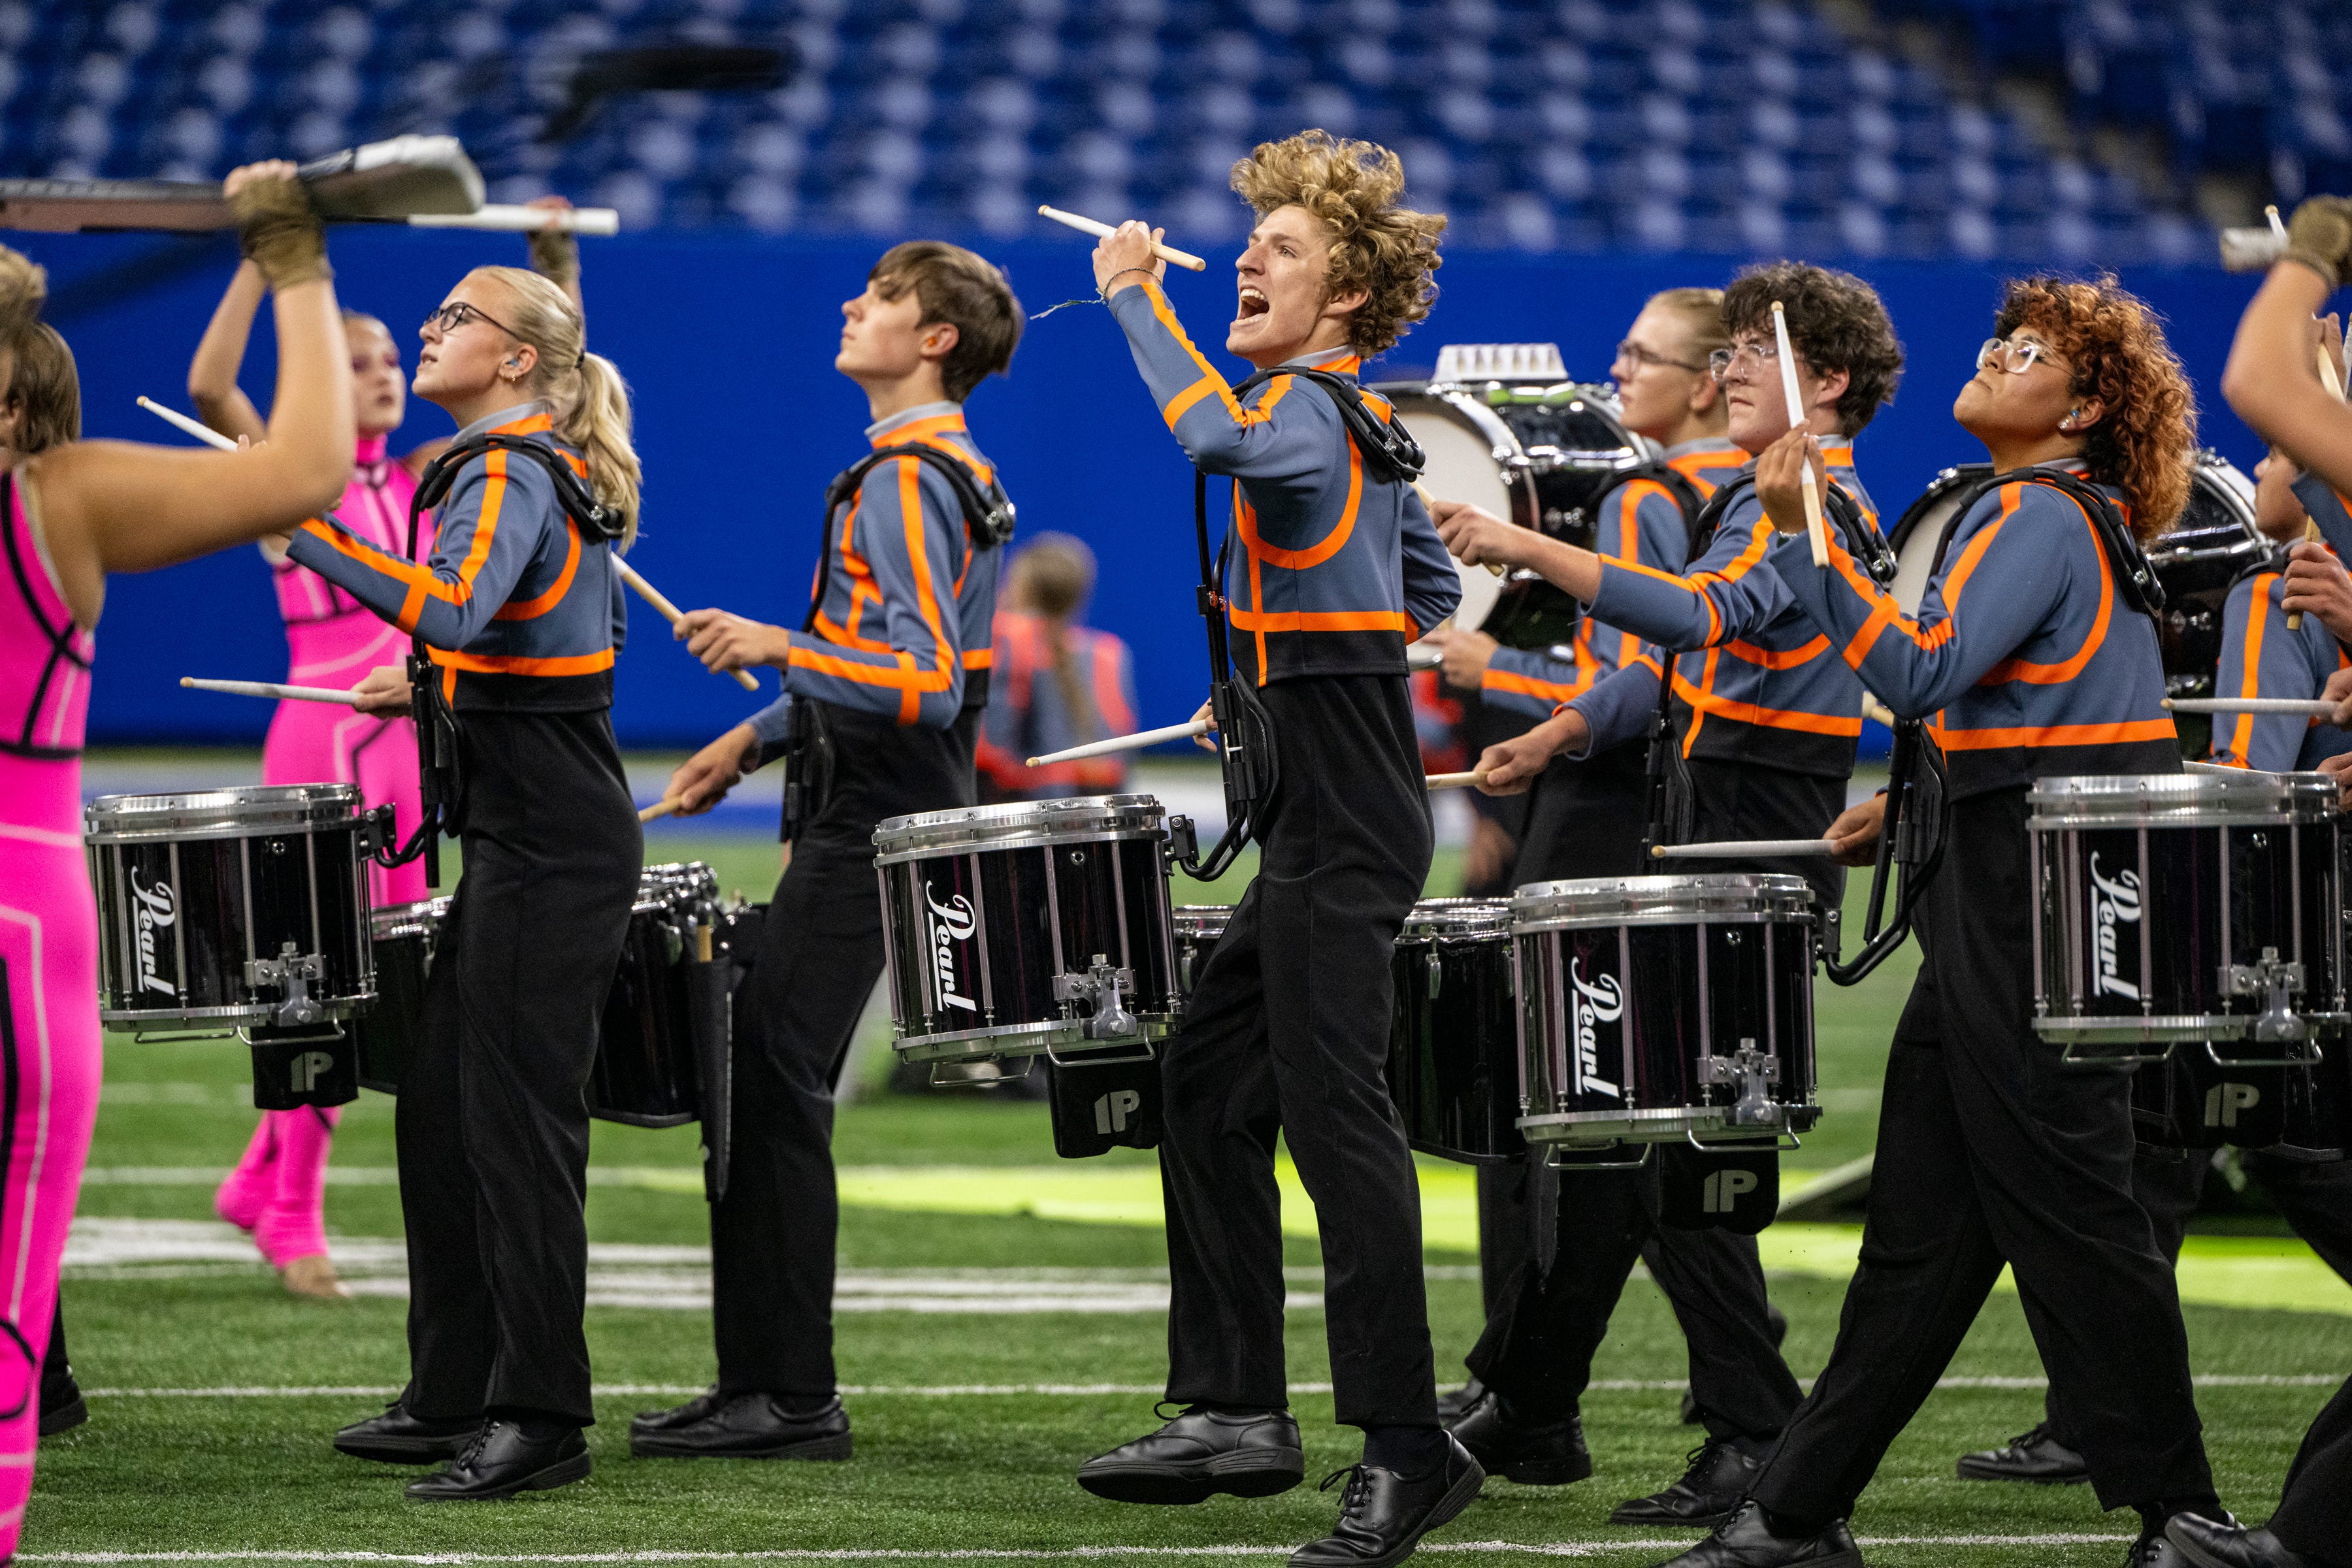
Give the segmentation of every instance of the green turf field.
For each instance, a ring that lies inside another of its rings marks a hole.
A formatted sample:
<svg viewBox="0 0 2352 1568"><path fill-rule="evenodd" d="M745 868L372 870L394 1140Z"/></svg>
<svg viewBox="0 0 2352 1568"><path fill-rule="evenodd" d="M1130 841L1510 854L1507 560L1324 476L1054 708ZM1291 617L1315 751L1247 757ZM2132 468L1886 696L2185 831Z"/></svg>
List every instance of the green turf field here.
<svg viewBox="0 0 2352 1568"><path fill-rule="evenodd" d="M1164 1257L1150 1155L1055 1163L1040 1106L964 1096L864 1094L842 1110L837 1144L845 1191L838 1348L859 1450L847 1466L634 1460L625 1447L628 1415L685 1396L710 1376L704 1217L693 1133L596 1126L589 1331L600 1390L593 1481L516 1504L417 1507L400 1496L409 1473L337 1457L325 1441L335 1426L374 1410L405 1375L389 1100L369 1094L346 1111L329 1200L329 1225L361 1299L340 1306L293 1302L208 1205L253 1125L242 1047L138 1046L116 1037L67 1294L76 1368L92 1397L90 1424L43 1446L25 1560L105 1562L167 1552L173 1561L713 1562L753 1554L823 1557L1270 1556L1328 1528L1336 1493L1150 1510L1091 1500L1068 1479L1080 1458L1146 1428L1163 1362ZM2040 1415L2039 1368L2013 1294L1998 1294L1924 1415L1898 1443L1854 1521L1874 1564L2116 1564L2135 1521L2100 1513L2085 1489L2016 1489L1954 1481L1953 1456L2030 1426ZM2206 1281L2186 1311L2222 1498L2245 1517L2264 1518L2302 1429L2352 1363L2352 1297L2297 1245L2260 1237L2196 1238L2186 1271ZM1611 1505L1673 1480L1692 1437L1674 1418L1683 1346L1663 1299L1638 1279L1628 1291L1583 1408L1601 1474L1564 1489L1489 1483L1483 1500L1423 1548L1439 1563L1540 1551L1638 1565L1668 1557L1684 1539L1606 1527ZM1908 972L1908 954L1856 992L1821 994L1824 1122L1789 1167L1813 1173L1869 1149L1880 1058ZM1850 1228L1777 1226L1765 1238L1800 1376L1827 1358L1853 1237ZM1432 1310L1442 1380L1453 1382L1479 1321L1462 1167L1424 1165ZM1330 1426L1315 1241L1300 1198L1290 1212L1291 1364L1314 1479L1354 1458L1353 1435ZM711 860L724 885L765 896L774 846L668 833L649 838L649 858Z"/></svg>

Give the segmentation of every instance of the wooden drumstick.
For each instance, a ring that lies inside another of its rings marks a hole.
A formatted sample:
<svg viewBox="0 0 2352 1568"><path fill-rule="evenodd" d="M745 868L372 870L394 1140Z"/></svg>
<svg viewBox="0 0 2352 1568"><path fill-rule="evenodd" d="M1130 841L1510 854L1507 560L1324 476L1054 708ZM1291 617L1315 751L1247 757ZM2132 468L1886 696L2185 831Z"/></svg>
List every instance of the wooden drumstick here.
<svg viewBox="0 0 2352 1568"><path fill-rule="evenodd" d="M1434 791L1483 785L1487 776L1484 770L1469 771L1425 775L1424 783L1426 790Z"/></svg>
<svg viewBox="0 0 2352 1568"><path fill-rule="evenodd" d="M666 799L637 812L637 817L641 824L670 816L677 810L675 803Z"/></svg>
<svg viewBox="0 0 2352 1568"><path fill-rule="evenodd" d="M1028 758L1025 764L1032 768L1142 749L1168 742L1204 736L1211 732L1211 723L1207 719L1192 721L1084 744L1059 752Z"/></svg>
<svg viewBox="0 0 2352 1568"><path fill-rule="evenodd" d="M1803 428L1807 423L1782 302L1774 300L1771 308L1783 391L1792 430ZM1801 464L1801 484L1812 563L1817 568L1829 565L1822 497L1809 460Z"/></svg>
<svg viewBox="0 0 2352 1568"><path fill-rule="evenodd" d="M615 571L625 584L662 615L674 630L682 618L682 612L616 552L612 558ZM759 690L758 681L749 672L739 668L730 672L744 689L753 691Z"/></svg>
<svg viewBox="0 0 2352 1568"><path fill-rule="evenodd" d="M219 449L231 452L240 450L236 441L171 408L155 402L143 395L135 399L138 405L155 415L195 438Z"/></svg>
<svg viewBox="0 0 2352 1568"><path fill-rule="evenodd" d="M1423 484L1417 479L1411 481L1413 489L1433 521L1434 515L1434 498ZM1507 575L1509 568L1499 563L1489 562L1482 563L1492 575L1499 578Z"/></svg>
<svg viewBox="0 0 2352 1568"><path fill-rule="evenodd" d="M180 685L186 689L275 700L290 700L356 707L360 694L351 690L266 682L182 677Z"/></svg>
<svg viewBox="0 0 2352 1568"><path fill-rule="evenodd" d="M1117 232L1116 226L1045 205L1041 205L1037 209L1040 216L1076 230L1105 239ZM1154 240L1150 247L1152 254L1165 261L1198 272L1204 271L1208 263L1202 258Z"/></svg>

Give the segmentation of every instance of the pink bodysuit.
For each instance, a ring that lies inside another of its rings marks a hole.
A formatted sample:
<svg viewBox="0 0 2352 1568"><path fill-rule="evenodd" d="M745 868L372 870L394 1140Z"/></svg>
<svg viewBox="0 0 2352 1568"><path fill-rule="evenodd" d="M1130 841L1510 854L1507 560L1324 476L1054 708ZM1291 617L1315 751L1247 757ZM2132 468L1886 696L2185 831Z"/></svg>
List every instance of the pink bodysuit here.
<svg viewBox="0 0 2352 1568"><path fill-rule="evenodd" d="M290 700L279 703L268 734L263 759L264 784L344 782L359 784L366 805L393 804L396 843L415 829L421 807L415 727L408 719L382 720L331 704ZM216 1211L254 1235L261 1252L275 1267L325 1251L322 1186L336 1110L304 1109L264 1113L243 1160L216 1195ZM289 684L350 689L378 666L401 663L409 651L409 639L315 573L283 561L272 568L290 651ZM415 479L386 454L386 437L370 435L357 445L354 475L335 511L346 525L380 549L404 556ZM372 899L376 905L411 903L428 896L421 861L394 869L370 868ZM429 553L434 538L429 519L419 526L419 555Z"/></svg>
<svg viewBox="0 0 2352 1568"><path fill-rule="evenodd" d="M59 1267L94 1125L101 1068L100 1029L96 1005L98 934L80 827L80 763L95 639L76 624L10 473L0 479L0 1561L15 1552L31 1485L37 1438L39 1363L48 1342Z"/></svg>

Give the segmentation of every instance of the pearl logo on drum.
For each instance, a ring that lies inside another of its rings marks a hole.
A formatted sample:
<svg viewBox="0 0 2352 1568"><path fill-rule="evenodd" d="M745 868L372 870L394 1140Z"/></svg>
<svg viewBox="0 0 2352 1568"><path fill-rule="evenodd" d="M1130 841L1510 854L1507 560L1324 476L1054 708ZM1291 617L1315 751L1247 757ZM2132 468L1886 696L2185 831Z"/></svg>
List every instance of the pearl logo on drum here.
<svg viewBox="0 0 2352 1568"><path fill-rule="evenodd" d="M2092 923L2098 963L2098 991L2135 1001L2141 1000L2140 986L2120 976L2121 926L2137 926L2141 919L2141 884L2137 870L2125 870L2111 879L2102 870L2095 850L2089 858Z"/></svg>
<svg viewBox="0 0 2352 1568"><path fill-rule="evenodd" d="M136 904L134 915L137 936L138 981L140 988L175 997L179 994L177 985L161 976L156 966L157 931L173 927L177 919L175 891L168 881L142 887L135 871L129 876L129 887Z"/></svg>
<svg viewBox="0 0 2352 1568"><path fill-rule="evenodd" d="M958 981L953 943L969 940L976 929L976 916L970 899L959 893L943 904L932 885L927 880L924 886L931 938L934 988L940 1007L952 1005L975 1014L979 1010L975 1002L957 993Z"/></svg>
<svg viewBox="0 0 2352 1568"><path fill-rule="evenodd" d="M1579 1083L1582 1089L1622 1100L1622 1089L1600 1076L1597 1025L1617 1023L1622 1015L1622 994L1617 976L1604 973L1588 982L1581 971L1580 956L1570 962L1570 983L1574 993L1573 1019L1577 1041Z"/></svg>

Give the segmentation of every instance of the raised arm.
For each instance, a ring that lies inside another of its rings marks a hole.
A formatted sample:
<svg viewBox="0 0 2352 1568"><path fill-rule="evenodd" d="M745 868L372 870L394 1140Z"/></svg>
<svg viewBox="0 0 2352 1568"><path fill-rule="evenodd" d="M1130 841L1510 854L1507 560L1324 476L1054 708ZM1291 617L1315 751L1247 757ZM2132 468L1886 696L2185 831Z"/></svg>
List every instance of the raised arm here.
<svg viewBox="0 0 2352 1568"><path fill-rule="evenodd" d="M2223 697L2316 699L2340 661L2332 637L2311 637L2285 626L2284 599L2286 579L2280 574L2263 571L2240 582L2230 590L2221 620L2226 631L2214 691ZM2214 717L2211 756L2216 763L2274 772L2294 770L2312 720L2304 716L2247 713Z"/></svg>
<svg viewBox="0 0 2352 1568"><path fill-rule="evenodd" d="M2286 448L2300 464L2340 492L2352 494L2352 410L2331 395L2317 379L2311 321L2352 268L2352 200L2323 196L2307 199L2294 214L2287 258L2274 266L2242 318L2222 378L2222 393L2235 412L2263 437Z"/></svg>
<svg viewBox="0 0 2352 1568"><path fill-rule="evenodd" d="M1462 596L1460 576L1434 528L1418 493L1409 489L1404 494L1402 534L1403 602L1420 635L1425 635L1455 612Z"/></svg>
<svg viewBox="0 0 2352 1568"><path fill-rule="evenodd" d="M240 168L224 184L243 232L244 247L271 283L278 345L278 374L266 443L237 453L171 448L112 441L79 443L53 450L27 463L44 531L79 618L94 625L107 572L153 570L280 531L331 506L348 481L355 437L350 369L320 225L289 163Z"/></svg>
<svg viewBox="0 0 2352 1568"><path fill-rule="evenodd" d="M249 258L239 263L200 341L188 370L187 391L200 418L214 429L231 437L247 437L257 442L266 437L266 422L237 384L254 318L268 288L260 268Z"/></svg>

